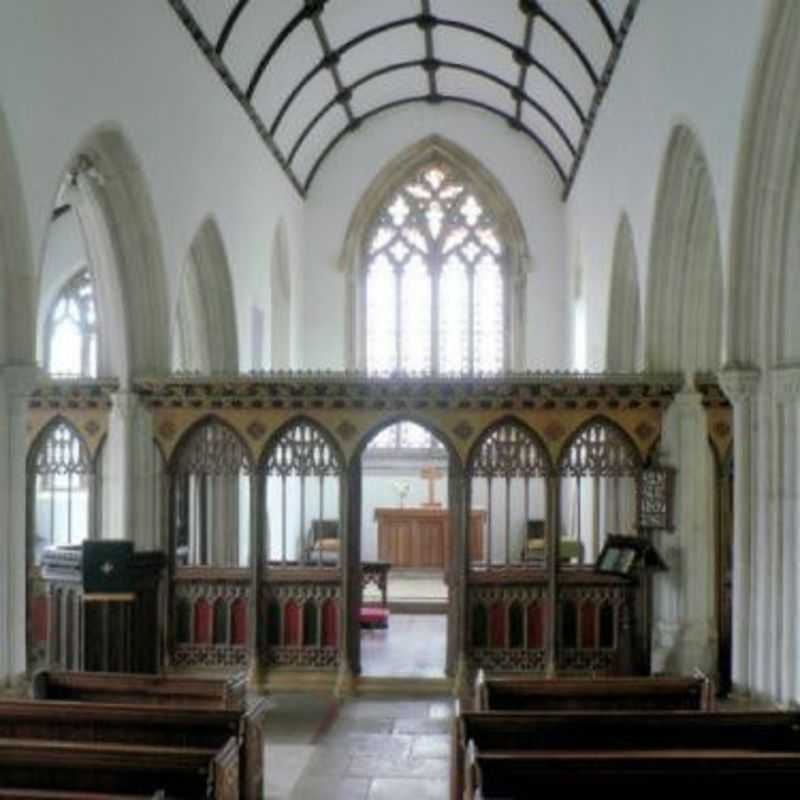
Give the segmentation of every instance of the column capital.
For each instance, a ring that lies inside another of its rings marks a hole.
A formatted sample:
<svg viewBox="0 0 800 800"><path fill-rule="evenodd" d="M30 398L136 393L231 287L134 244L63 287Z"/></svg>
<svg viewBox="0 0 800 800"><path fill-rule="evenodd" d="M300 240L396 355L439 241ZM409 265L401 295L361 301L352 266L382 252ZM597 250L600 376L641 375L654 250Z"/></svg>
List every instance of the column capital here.
<svg viewBox="0 0 800 800"><path fill-rule="evenodd" d="M788 401L800 399L800 366L790 366L788 367L778 367L770 371L770 382L776 397L781 400Z"/></svg>
<svg viewBox="0 0 800 800"><path fill-rule="evenodd" d="M733 404L739 403L755 396L758 390L761 380L760 370L752 368L729 366L720 371L718 376L721 388Z"/></svg>

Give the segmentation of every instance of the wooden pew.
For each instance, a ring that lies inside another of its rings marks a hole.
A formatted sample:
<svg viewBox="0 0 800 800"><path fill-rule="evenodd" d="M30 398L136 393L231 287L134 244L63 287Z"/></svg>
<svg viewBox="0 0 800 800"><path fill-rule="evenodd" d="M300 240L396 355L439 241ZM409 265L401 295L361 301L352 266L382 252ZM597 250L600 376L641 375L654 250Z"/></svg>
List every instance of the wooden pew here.
<svg viewBox="0 0 800 800"><path fill-rule="evenodd" d="M110 743L61 742L48 740L0 738L0 774L6 787L16 787L20 789L104 793L152 794L163 791L166 796L175 800L237 800L239 793L238 743L232 737L222 749L160 747Z"/></svg>
<svg viewBox="0 0 800 800"><path fill-rule="evenodd" d="M464 798L487 800L524 800L543 790L618 788L685 790L689 787L721 791L732 791L738 788L753 789L783 789L800 788L800 753L778 753L741 750L709 750L703 751L673 750L669 751L599 751L573 752L543 751L539 752L495 751L487 753L471 752L469 756L472 774L476 776L473 784L468 785Z"/></svg>
<svg viewBox="0 0 800 800"><path fill-rule="evenodd" d="M33 677L31 690L33 699L82 700L100 702L142 703L164 705L180 705L243 710L246 702L246 680L242 672L225 679L211 679L171 675L150 675L126 673L80 672L39 670Z"/></svg>
<svg viewBox="0 0 800 800"><path fill-rule="evenodd" d="M600 780L618 769L633 781L659 772L658 758L685 771L684 778L699 770L705 753L716 771L718 759L722 770L730 770L732 775L739 756L747 763L740 767L747 776L762 771L765 757L786 758L791 781L800 776L800 714L785 712L562 712L463 712L457 719L458 737L455 769L465 769L462 778L453 771L454 796L473 798L477 784L482 782L484 796L505 797L501 789L536 774L546 781L562 781L562 772L577 769ZM583 760L596 760L597 766L583 769ZM587 782L574 785L592 785L588 777Z"/></svg>
<svg viewBox="0 0 800 800"><path fill-rule="evenodd" d="M713 683L702 673L692 677L619 677L534 679L525 677L488 678L481 669L476 678L473 704L476 710L534 710L538 711L595 710L711 710L714 706Z"/></svg>
<svg viewBox="0 0 800 800"><path fill-rule="evenodd" d="M54 672L43 670L35 674L32 686L32 697L49 701L75 701L98 704L106 709L115 705L137 703L140 708L148 709L154 719L159 719L162 710L169 706L207 710L228 711L241 716L241 793L244 800L261 800L263 795L264 727L267 705L266 700L258 699L246 705L245 680L241 674L219 680L179 676L158 676L103 673Z"/></svg>

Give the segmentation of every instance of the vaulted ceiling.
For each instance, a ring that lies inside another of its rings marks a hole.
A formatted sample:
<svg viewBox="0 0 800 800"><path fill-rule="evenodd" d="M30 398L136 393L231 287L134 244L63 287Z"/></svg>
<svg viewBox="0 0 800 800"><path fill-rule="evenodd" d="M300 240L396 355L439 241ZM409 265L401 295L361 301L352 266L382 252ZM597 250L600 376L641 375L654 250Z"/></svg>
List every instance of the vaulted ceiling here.
<svg viewBox="0 0 800 800"><path fill-rule="evenodd" d="M267 145L301 194L307 191L325 158L345 136L354 134L365 120L401 106L425 101L433 108L445 103L466 105L506 123L541 149L560 178L567 196L639 0L167 0L258 130Z"/></svg>

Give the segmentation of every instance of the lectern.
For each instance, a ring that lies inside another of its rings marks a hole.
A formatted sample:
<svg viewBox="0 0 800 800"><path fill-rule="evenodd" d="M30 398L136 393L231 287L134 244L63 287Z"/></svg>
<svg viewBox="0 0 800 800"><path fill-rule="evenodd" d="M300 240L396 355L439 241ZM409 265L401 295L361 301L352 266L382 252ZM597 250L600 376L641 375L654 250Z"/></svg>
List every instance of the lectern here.
<svg viewBox="0 0 800 800"><path fill-rule="evenodd" d="M46 665L50 668L110 672L156 673L160 671L162 634L160 628L165 555L157 551L133 552L129 542L89 542L86 551L80 546L48 548L43 555L41 573L48 604Z"/></svg>

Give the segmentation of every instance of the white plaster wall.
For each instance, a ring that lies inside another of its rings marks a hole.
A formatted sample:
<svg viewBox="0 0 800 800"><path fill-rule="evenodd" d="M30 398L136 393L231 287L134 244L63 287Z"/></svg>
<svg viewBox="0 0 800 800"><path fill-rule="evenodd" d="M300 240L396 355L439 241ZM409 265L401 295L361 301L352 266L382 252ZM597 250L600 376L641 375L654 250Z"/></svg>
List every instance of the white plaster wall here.
<svg viewBox="0 0 800 800"><path fill-rule="evenodd" d="M652 228L661 166L672 129L678 122L688 125L697 136L707 158L718 211L724 276L727 285L727 244L729 240L735 177L745 103L758 48L768 0L705 0L696 4L681 0L644 0L633 24L609 90L600 111L581 167L567 205L567 225L571 236L580 231L581 250L588 297L594 298L587 308L588 366L596 370L604 367L606 320L615 232L621 212L628 211L639 261L639 283L644 296Z"/></svg>
<svg viewBox="0 0 800 800"><path fill-rule="evenodd" d="M427 105L419 104L384 113L366 122L357 133L346 137L331 153L317 175L309 193L306 206L305 309L304 366L311 368L343 368L345 364L346 297L347 291L345 274L338 265L345 234L354 208L380 169L393 157L420 140L435 133L444 136L474 155L498 180L514 203L525 227L533 267L528 275L526 348L527 366L536 369L558 368L566 364L567 342L564 242L564 213L558 178L536 146L504 124L472 110L443 104L432 111Z"/></svg>
<svg viewBox="0 0 800 800"><path fill-rule="evenodd" d="M5 2L0 9L0 97L18 164L31 228L32 250L39 262L58 183L67 164L81 141L97 126L113 126L122 131L142 167L160 230L161 246L174 313L178 271L185 260L192 237L203 219L211 213L218 221L230 261L237 309L247 308L257 296L265 309L269 307L268 270L272 231L281 213L286 221L292 258L302 258L301 228L302 202L264 147L253 128L166 3L117 0L27 0L23 3ZM242 364L250 364L251 316L238 313Z"/></svg>

